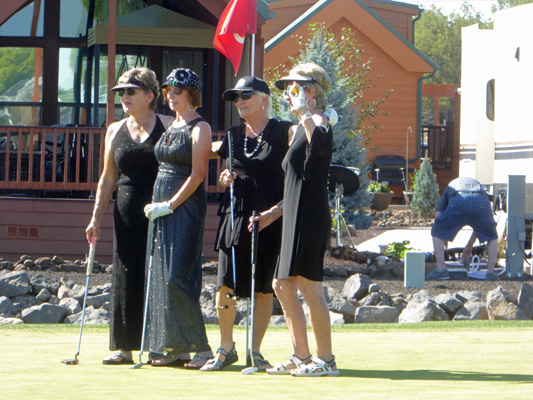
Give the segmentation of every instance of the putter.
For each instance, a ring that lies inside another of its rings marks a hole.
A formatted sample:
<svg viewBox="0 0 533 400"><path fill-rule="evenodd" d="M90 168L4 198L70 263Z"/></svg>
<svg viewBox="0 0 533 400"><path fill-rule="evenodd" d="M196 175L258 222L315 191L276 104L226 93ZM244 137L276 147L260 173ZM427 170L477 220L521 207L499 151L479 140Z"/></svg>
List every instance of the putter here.
<svg viewBox="0 0 533 400"><path fill-rule="evenodd" d="M78 365L79 363L78 357L80 353L81 341L84 324L85 312L87 299L87 295L89 288L90 275L92 274L95 252L95 241L94 236L91 239L89 255L86 259L86 285L84 297L82 313L78 345L77 352L73 359L64 359L60 362L67 365Z"/></svg>
<svg viewBox="0 0 533 400"><path fill-rule="evenodd" d="M147 281L146 296L144 308L143 324L143 328L141 342L141 350L139 354L139 362L131 367L129 369L140 369L143 365L142 361L142 357L144 350L145 339L147 320L148 306L149 304L150 286L152 270L153 255L154 245L154 240L152 240L150 252L149 266L147 267L149 268ZM155 221L154 224L154 229L153 231L155 235Z"/></svg>
<svg viewBox="0 0 533 400"><path fill-rule="evenodd" d="M253 342L254 311L255 283L255 278L257 259L258 222L254 220L253 224L252 239L251 248L252 246L251 287L251 323L247 318L247 365L249 367L242 370L242 374L247 375L251 374L260 370L255 366L253 364L253 349L252 351ZM248 326L251 325L250 331L250 335L249 347L248 344ZM255 217L259 214L255 211L253 211L253 217Z"/></svg>

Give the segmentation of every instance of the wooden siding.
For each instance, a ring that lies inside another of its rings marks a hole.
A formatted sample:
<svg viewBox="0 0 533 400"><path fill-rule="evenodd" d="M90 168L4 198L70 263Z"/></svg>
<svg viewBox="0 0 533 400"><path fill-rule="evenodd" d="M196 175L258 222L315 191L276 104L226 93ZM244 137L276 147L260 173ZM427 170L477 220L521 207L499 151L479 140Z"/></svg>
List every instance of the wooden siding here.
<svg viewBox="0 0 533 400"><path fill-rule="evenodd" d="M85 229L91 217L94 204L94 200L62 199L45 199L0 197L0 258L10 261L17 261L21 255L28 255L35 258L46 256L50 257L57 255L67 260L83 260L88 250L88 246L85 236ZM112 263L113 241L113 212L114 202L110 202L105 212L101 225L101 238L98 242L95 259L100 262L108 264ZM219 218L216 214L219 204L209 204L204 232L203 254L210 260L215 260L217 256L214 247Z"/></svg>

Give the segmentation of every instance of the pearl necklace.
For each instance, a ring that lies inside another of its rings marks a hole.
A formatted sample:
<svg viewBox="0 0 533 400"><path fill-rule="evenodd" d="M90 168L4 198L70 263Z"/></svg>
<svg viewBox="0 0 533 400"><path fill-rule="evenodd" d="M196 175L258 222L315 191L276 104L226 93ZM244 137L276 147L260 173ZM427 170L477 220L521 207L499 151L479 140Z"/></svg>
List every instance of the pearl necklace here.
<svg viewBox="0 0 533 400"><path fill-rule="evenodd" d="M248 153L247 146L248 141L248 137L245 133L244 146L244 154L247 158L251 158L252 157L256 154L260 147L262 143L263 131L258 135L256 136L257 142L255 149L250 153Z"/></svg>

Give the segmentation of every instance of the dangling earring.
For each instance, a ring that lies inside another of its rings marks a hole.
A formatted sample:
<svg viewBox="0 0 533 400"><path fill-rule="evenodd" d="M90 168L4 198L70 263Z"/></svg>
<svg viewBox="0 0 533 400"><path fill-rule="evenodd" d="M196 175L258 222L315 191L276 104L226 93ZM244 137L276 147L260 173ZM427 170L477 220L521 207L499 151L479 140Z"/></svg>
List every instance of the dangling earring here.
<svg viewBox="0 0 533 400"><path fill-rule="evenodd" d="M265 106L263 105L261 107L263 111L265 108Z"/></svg>
<svg viewBox="0 0 533 400"><path fill-rule="evenodd" d="M313 98L309 98L305 100L307 101L305 102L307 107L309 108L307 109L314 109L316 106L316 100ZM314 104L312 107L309 105L309 101L312 100L313 100Z"/></svg>
<svg viewBox="0 0 533 400"><path fill-rule="evenodd" d="M190 105L190 103L187 103L187 109L192 112L196 111L197 107L193 107L191 110Z"/></svg>

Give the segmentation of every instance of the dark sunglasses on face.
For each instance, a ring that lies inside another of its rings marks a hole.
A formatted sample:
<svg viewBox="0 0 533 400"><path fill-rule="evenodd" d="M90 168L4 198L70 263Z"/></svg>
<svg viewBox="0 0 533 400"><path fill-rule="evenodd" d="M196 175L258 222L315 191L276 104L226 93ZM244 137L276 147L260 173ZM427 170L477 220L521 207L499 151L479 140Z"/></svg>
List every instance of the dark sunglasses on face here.
<svg viewBox="0 0 533 400"><path fill-rule="evenodd" d="M119 97L123 97L125 93L130 97L135 95L136 93L136 89L125 89L127 90L120 89L122 90L118 90L117 93Z"/></svg>
<svg viewBox="0 0 533 400"><path fill-rule="evenodd" d="M235 93L234 98L231 100L235 103L237 103L239 99L239 97L243 100L245 101L250 99L254 93L253 91L246 91L239 94L240 93Z"/></svg>
<svg viewBox="0 0 533 400"><path fill-rule="evenodd" d="M167 88L167 93L171 93L175 95L181 95L184 90L183 88L177 87L172 87L168 89Z"/></svg>

